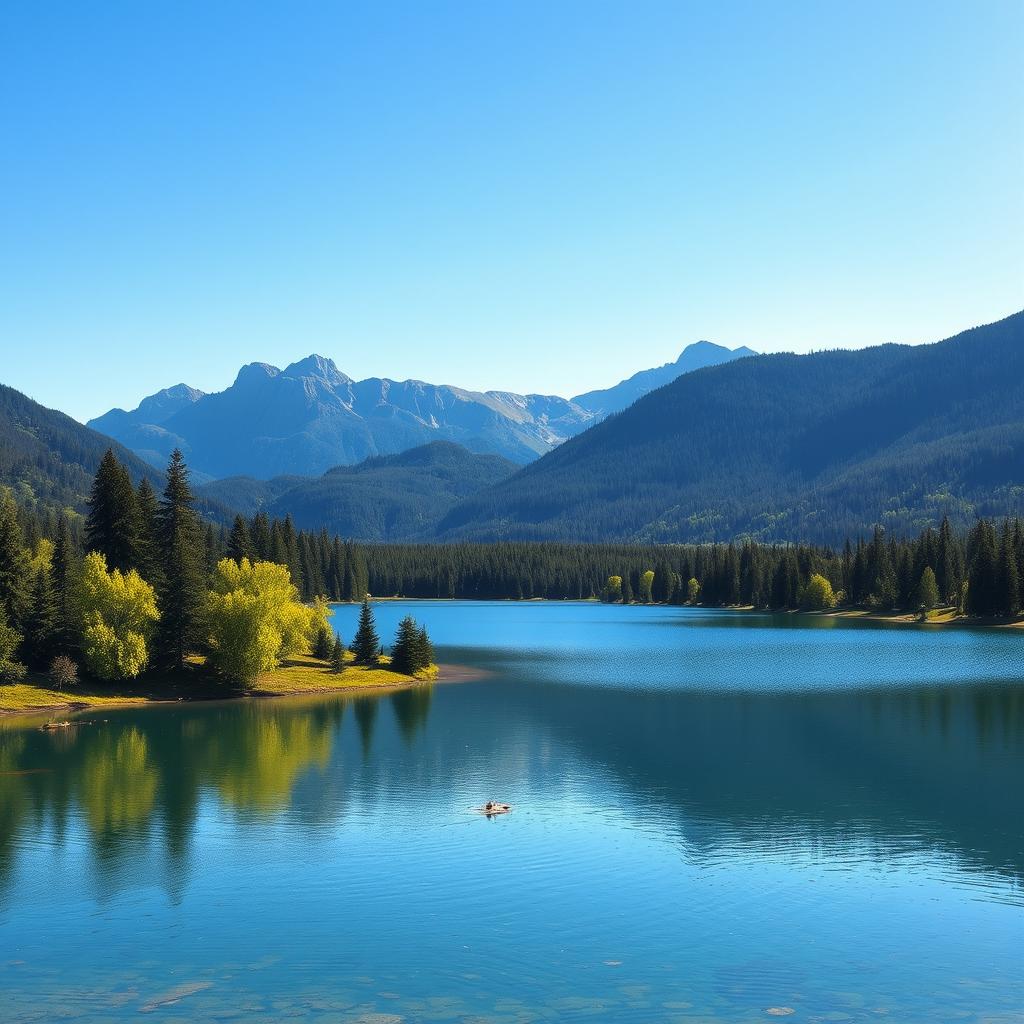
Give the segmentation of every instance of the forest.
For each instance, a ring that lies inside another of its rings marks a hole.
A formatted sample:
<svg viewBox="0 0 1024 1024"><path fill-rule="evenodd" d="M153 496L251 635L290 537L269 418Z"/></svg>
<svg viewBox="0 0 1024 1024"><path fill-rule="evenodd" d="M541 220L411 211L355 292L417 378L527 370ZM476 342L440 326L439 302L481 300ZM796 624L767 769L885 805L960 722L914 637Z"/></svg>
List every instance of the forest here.
<svg viewBox="0 0 1024 1024"><path fill-rule="evenodd" d="M145 474L136 486L113 450L106 451L92 485L86 516L19 507L11 490L0 490L0 680L11 680L63 657L69 674L83 657L88 671L101 679L132 678L151 663L175 671L197 652L235 678L250 679L293 652L319 646L323 658L342 657L325 646L325 601L364 601L368 595L383 598L588 600L820 611L844 606L925 615L939 607L982 619L1010 619L1021 613L1024 575L1024 522L978 520L968 532L955 531L948 520L911 538L889 537L879 525L870 536L847 540L842 546L736 543L656 545L565 544L536 542L361 545L321 531L296 530L290 517L236 516L230 529L200 517L180 451L173 455L159 499ZM430 643L425 634L414 642L408 623L398 651L419 650L412 658L418 668ZM375 659L376 638L359 657Z"/></svg>

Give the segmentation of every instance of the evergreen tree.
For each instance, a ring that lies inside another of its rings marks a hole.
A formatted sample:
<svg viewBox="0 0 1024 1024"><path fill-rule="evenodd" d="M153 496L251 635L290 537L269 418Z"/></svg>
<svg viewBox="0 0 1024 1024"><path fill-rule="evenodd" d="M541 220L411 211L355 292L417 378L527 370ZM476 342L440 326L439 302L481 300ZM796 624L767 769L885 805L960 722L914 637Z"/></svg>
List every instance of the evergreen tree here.
<svg viewBox="0 0 1024 1024"><path fill-rule="evenodd" d="M112 449L108 449L100 462L88 501L89 508L85 529L87 549L104 555L109 569L125 572L137 567L140 545L140 526L135 492L128 472L117 459Z"/></svg>
<svg viewBox="0 0 1024 1024"><path fill-rule="evenodd" d="M998 555L994 530L991 524L980 520L970 535L969 546L973 552L968 580L966 610L969 614L981 616L993 616L1000 614L1000 601L997 589Z"/></svg>
<svg viewBox="0 0 1024 1024"><path fill-rule="evenodd" d="M141 481L136 492L137 528L137 539L135 559L135 567L144 580L157 588L161 575L161 560L158 540L159 532L159 507L156 495L148 479L144 477Z"/></svg>
<svg viewBox="0 0 1024 1024"><path fill-rule="evenodd" d="M357 630L352 643L351 649L355 656L355 660L358 664L369 665L376 664L379 658L380 642L375 626L374 616L368 599L364 598L360 614Z"/></svg>
<svg viewBox="0 0 1024 1024"><path fill-rule="evenodd" d="M17 653L22 641L22 636L9 623L4 606L0 603L0 683L8 683L17 682L25 677L25 666L17 660Z"/></svg>
<svg viewBox="0 0 1024 1024"><path fill-rule="evenodd" d="M229 536L227 548L227 557L239 563L244 559L254 560L253 543L248 526L241 515L236 515Z"/></svg>
<svg viewBox="0 0 1024 1024"><path fill-rule="evenodd" d="M54 645L57 623L57 605L50 565L43 564L38 567L35 573L31 588L30 602L24 628L24 653L26 661L34 668L41 668L47 665L54 655Z"/></svg>
<svg viewBox="0 0 1024 1024"><path fill-rule="evenodd" d="M29 556L24 546L16 505L9 489L0 487L0 606L14 630L23 624L29 605Z"/></svg>
<svg viewBox="0 0 1024 1024"><path fill-rule="evenodd" d="M425 628L421 626L418 631L417 638L417 659L419 663L420 669L425 669L434 663L434 650L433 645Z"/></svg>
<svg viewBox="0 0 1024 1024"><path fill-rule="evenodd" d="M55 594L56 608L53 645L56 652L66 654L74 651L77 646L77 619L75 598L79 573L78 558L72 541L67 519L63 511L57 521L52 566L52 578Z"/></svg>
<svg viewBox="0 0 1024 1024"><path fill-rule="evenodd" d="M1019 586L1016 551L1013 534L1009 521L1005 521L1001 530L995 586L995 596L996 614L1006 617L1015 615L1019 607Z"/></svg>
<svg viewBox="0 0 1024 1024"><path fill-rule="evenodd" d="M416 623L412 616L407 615L400 622L397 630L391 653L391 667L394 671L411 676L420 668L419 661L419 631Z"/></svg>
<svg viewBox="0 0 1024 1024"><path fill-rule="evenodd" d="M321 660L327 661L331 659L335 646L335 636L329 627L323 626L318 630L313 648L313 656Z"/></svg>
<svg viewBox="0 0 1024 1024"><path fill-rule="evenodd" d="M345 670L345 647L339 636L335 641L330 659L332 671L339 674Z"/></svg>
<svg viewBox="0 0 1024 1024"><path fill-rule="evenodd" d="M180 450L174 449L167 471L167 482L159 512L160 543L163 569L158 602L161 614L156 650L159 660L167 666L180 668L184 665L186 656L198 640L201 610L204 588L204 566L205 546L188 479L188 471Z"/></svg>

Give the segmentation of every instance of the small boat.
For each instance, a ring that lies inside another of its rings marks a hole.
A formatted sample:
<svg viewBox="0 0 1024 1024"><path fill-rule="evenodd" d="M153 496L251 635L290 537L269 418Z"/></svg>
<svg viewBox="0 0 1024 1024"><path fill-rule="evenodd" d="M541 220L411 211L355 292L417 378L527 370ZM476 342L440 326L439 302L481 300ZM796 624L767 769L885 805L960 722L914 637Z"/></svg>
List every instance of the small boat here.
<svg viewBox="0 0 1024 1024"><path fill-rule="evenodd" d="M476 810L489 817L500 814L511 812L511 804L489 801L481 807Z"/></svg>

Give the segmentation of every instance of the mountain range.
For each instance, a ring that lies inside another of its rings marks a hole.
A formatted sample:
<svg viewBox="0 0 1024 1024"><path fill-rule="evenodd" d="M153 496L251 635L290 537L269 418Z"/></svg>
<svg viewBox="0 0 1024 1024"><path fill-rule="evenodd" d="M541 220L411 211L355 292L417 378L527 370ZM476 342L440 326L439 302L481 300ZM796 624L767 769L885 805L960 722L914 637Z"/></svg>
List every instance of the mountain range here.
<svg viewBox="0 0 1024 1024"><path fill-rule="evenodd" d="M506 480L460 503L440 522L439 536L448 539L711 541L749 535L764 540L837 541L881 523L897 534L913 532L947 514L961 526L977 517L1024 513L1024 316L1022 312L939 343L917 346L887 345L859 350L758 356L687 373L574 438Z"/></svg>
<svg viewBox="0 0 1024 1024"><path fill-rule="evenodd" d="M181 447L194 471L204 480L243 475L266 480L286 473L313 477L337 465L352 465L374 456L396 454L438 439L456 442L477 453L498 455L519 464L530 462L606 416L627 406L641 395L693 369L754 354L747 347L733 350L704 341L688 346L676 362L642 372L605 391L594 391L569 400L553 396L495 391L475 392L453 386L375 378L355 382L327 358L314 354L281 370L264 362L244 365L229 389L209 395L181 383L144 399L134 411L113 409L87 425L114 438L152 464L163 467L172 449Z"/></svg>

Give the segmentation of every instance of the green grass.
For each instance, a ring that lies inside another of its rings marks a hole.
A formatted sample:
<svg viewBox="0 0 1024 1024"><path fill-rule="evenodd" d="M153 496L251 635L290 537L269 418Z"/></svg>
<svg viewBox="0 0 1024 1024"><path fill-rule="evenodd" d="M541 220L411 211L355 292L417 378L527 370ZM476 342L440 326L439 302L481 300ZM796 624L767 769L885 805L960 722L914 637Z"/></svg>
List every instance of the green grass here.
<svg viewBox="0 0 1024 1024"><path fill-rule="evenodd" d="M148 673L135 680L116 683L103 683L87 680L63 691L54 690L44 674L32 674L22 683L0 685L0 713L24 713L38 711L83 709L186 699L223 699L241 696L277 696L348 691L364 688L396 687L436 678L438 666L433 666L415 678L388 669L389 659L384 657L378 667L354 666L351 653L346 653L347 665L342 673L333 672L328 663L307 655L288 659L275 671L261 675L251 688L240 687L220 679L206 669L202 658L192 657L188 668L182 673L166 674Z"/></svg>

